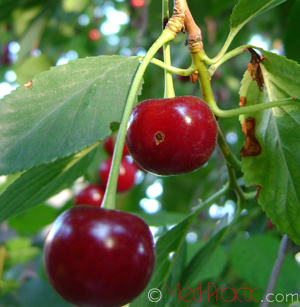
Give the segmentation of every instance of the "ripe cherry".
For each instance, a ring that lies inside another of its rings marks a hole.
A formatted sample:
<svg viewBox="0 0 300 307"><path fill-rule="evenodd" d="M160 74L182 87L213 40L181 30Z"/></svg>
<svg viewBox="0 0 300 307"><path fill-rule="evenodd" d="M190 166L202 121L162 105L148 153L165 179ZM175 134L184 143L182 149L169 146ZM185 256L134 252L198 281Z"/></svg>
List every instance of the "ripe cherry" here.
<svg viewBox="0 0 300 307"><path fill-rule="evenodd" d="M46 238L44 249L44 262L47 275L54 289L66 300L77 306L86 307L107 307L122 306L130 302L141 293L147 284L152 274L155 258L155 254L153 238L148 226L138 217L128 213L89 206L76 206L62 213L54 222Z"/></svg>
<svg viewBox="0 0 300 307"><path fill-rule="evenodd" d="M136 8L139 8L144 6L145 4L145 0L131 0L131 5Z"/></svg>
<svg viewBox="0 0 300 307"><path fill-rule="evenodd" d="M101 38L101 34L99 30L97 29L91 29L88 34L90 40L93 41L97 41Z"/></svg>
<svg viewBox="0 0 300 307"><path fill-rule="evenodd" d="M121 161L117 186L117 192L124 192L129 190L134 187L135 182L135 178L137 171L137 169L133 162L129 158L125 157L121 159ZM99 176L100 180L104 186L106 186L108 181L109 174L112 163L112 157L111 157L106 160L100 165L99 174Z"/></svg>
<svg viewBox="0 0 300 307"><path fill-rule="evenodd" d="M113 154L116 141L117 137L117 133L116 135L110 137L103 142L104 143L104 147L107 153L111 155L112 156ZM124 144L123 155L123 156L130 155L128 150L126 144Z"/></svg>
<svg viewBox="0 0 300 307"><path fill-rule="evenodd" d="M211 156L216 146L217 136L217 124L213 113L209 107L202 99L191 96L178 97L163 99L152 99L141 102L134 109L129 120L126 139L126 143L129 151L135 161L144 169L152 173L159 175L177 175L187 173L196 170L205 164Z"/></svg>
<svg viewBox="0 0 300 307"><path fill-rule="evenodd" d="M90 185L84 189L75 197L74 202L75 205L91 205L100 207L101 206L105 191L103 188L95 184L91 184L93 185Z"/></svg>

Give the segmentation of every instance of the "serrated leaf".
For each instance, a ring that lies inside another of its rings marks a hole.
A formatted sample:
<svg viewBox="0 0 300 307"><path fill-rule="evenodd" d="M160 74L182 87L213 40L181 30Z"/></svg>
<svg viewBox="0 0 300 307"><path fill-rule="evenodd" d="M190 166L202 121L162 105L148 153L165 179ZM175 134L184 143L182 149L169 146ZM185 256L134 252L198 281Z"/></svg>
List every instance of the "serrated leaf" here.
<svg viewBox="0 0 300 307"><path fill-rule="evenodd" d="M255 235L249 238L239 238L233 241L230 254L231 264L238 275L246 281L251 283L252 288L257 287L261 289L265 288L267 284L277 256L280 244L279 240L273 237L265 235L263 236L259 235ZM294 258L291 254L287 254L284 261L276 286L276 291L283 293L292 293L297 292L297 283L299 286L299 279L300 269Z"/></svg>
<svg viewBox="0 0 300 307"><path fill-rule="evenodd" d="M181 254L179 251L182 244L185 239L187 233L195 217L193 214L174 227L159 238L156 244L156 262L154 271L151 279L146 288L139 297L130 304L131 307L137 307L144 306L142 307L157 306L164 306L164 301L163 297L159 302L151 302L148 297L148 292L152 289L159 289L164 294L165 281L166 283L169 279L171 274L174 269L174 264L176 264L176 260L177 256Z"/></svg>
<svg viewBox="0 0 300 307"><path fill-rule="evenodd" d="M286 1L287 0L240 0L233 10L230 20L231 33L235 33L234 35L249 21L253 18L269 10Z"/></svg>
<svg viewBox="0 0 300 307"><path fill-rule="evenodd" d="M27 87L20 87L0 100L0 174L8 174L28 169L34 166L68 156L96 143L111 134L110 126L111 122L120 122L129 89L139 63L138 57L108 56L100 56L76 60L37 75Z"/></svg>
<svg viewBox="0 0 300 307"><path fill-rule="evenodd" d="M300 175L299 171L300 167L300 153L299 149L300 129L300 105L294 104L294 105L270 109L245 115L240 118L242 123L246 117L253 117L255 120L255 136L259 143L262 149L262 153L255 157L242 158L244 177L247 186L255 185L261 188L258 200L264 210L273 222L282 232L287 234L296 244L300 244ZM261 50L266 59L260 64L265 82L265 92L260 92L255 81L253 81L248 71L245 73L240 92L240 95L246 98L247 102L246 106L262 103L290 98L294 96L300 97L300 66L293 62L283 57Z"/></svg>
<svg viewBox="0 0 300 307"><path fill-rule="evenodd" d="M92 160L95 151L88 152L92 149L90 148L82 152L72 156L58 160L52 163L35 167L25 172L8 187L0 196L0 222L19 213L23 212L43 202L63 189L67 187L83 174L84 171Z"/></svg>

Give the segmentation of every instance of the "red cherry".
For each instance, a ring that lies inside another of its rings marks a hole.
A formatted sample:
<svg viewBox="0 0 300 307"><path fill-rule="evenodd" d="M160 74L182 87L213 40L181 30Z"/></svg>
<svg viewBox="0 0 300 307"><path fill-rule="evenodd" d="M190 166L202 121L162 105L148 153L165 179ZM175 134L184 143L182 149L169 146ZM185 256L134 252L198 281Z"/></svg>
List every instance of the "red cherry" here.
<svg viewBox="0 0 300 307"><path fill-rule="evenodd" d="M117 138L117 134L111 137L110 137L103 142L104 143L104 147L108 154L113 155L115 144ZM125 143L124 145L123 154L123 156L130 155L127 147Z"/></svg>
<svg viewBox="0 0 300 307"><path fill-rule="evenodd" d="M207 104L199 98L191 96L186 96L164 99L152 99L141 102L134 109L129 120L126 139L126 143L130 153L135 161L144 169L152 173L159 175L175 175L187 173L197 169L204 165L209 159L214 151L217 140L217 124L213 113Z"/></svg>
<svg viewBox="0 0 300 307"><path fill-rule="evenodd" d="M145 0L131 0L131 5L136 8L139 8L144 6L145 4Z"/></svg>
<svg viewBox="0 0 300 307"><path fill-rule="evenodd" d="M94 185L90 185L84 189L75 197L74 202L75 205L91 205L100 207L102 203L105 191L103 188L97 185L93 184Z"/></svg>
<svg viewBox="0 0 300 307"><path fill-rule="evenodd" d="M89 32L89 34L88 34L91 41L97 41L101 38L101 34L99 30L95 29L91 29Z"/></svg>
<svg viewBox="0 0 300 307"><path fill-rule="evenodd" d="M52 286L64 299L77 306L87 307L107 307L122 306L130 302L141 293L146 286L152 274L155 258L155 254L153 238L148 226L138 217L128 213L89 206L76 206L62 213L54 222L46 238L44 249L44 260L46 272Z"/></svg>
<svg viewBox="0 0 300 307"><path fill-rule="evenodd" d="M129 190L134 186L135 182L135 178L137 171L137 169L134 164L130 160L125 157L121 160L118 182L117 185L117 192L124 192ZM100 180L103 184L105 187L107 183L112 162L112 158L111 157L106 160L100 165L99 174Z"/></svg>

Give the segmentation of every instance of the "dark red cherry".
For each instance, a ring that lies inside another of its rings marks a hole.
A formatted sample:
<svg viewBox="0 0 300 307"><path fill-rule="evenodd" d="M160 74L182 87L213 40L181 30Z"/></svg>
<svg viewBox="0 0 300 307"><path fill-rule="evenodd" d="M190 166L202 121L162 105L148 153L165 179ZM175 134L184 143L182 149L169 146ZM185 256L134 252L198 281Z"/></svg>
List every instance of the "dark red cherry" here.
<svg viewBox="0 0 300 307"><path fill-rule="evenodd" d="M54 289L67 301L77 306L84 307L107 307L122 306L130 302L141 293L147 284L152 274L155 258L155 254L153 238L148 226L138 217L128 213L88 206L76 206L62 213L54 222L46 238L44 249L44 260L46 273Z"/></svg>
<svg viewBox="0 0 300 307"><path fill-rule="evenodd" d="M104 147L107 153L111 155L112 156L113 154L116 141L117 137L117 134L110 137L103 142L104 143ZM128 150L126 144L124 144L123 155L123 156L130 155Z"/></svg>
<svg viewBox="0 0 300 307"><path fill-rule="evenodd" d="M217 138L217 125L215 117L208 105L202 99L192 96L179 97L164 99L152 99L141 102L134 109L129 120L126 141L128 149L134 160L144 169L152 173L159 175L178 175L194 171L204 165L209 159L213 153L216 146Z"/></svg>
<svg viewBox="0 0 300 307"><path fill-rule="evenodd" d="M130 190L135 184L135 178L137 171L137 169L133 161L126 157L124 157L121 161L117 186L117 192L124 192ZM100 181L101 181L104 186L106 186L108 181L109 174L112 162L112 157L111 157L106 160L100 165L99 174Z"/></svg>
<svg viewBox="0 0 300 307"><path fill-rule="evenodd" d="M84 189L75 197L74 202L75 205L86 205L101 206L105 191L103 188L95 184L91 185L90 185Z"/></svg>

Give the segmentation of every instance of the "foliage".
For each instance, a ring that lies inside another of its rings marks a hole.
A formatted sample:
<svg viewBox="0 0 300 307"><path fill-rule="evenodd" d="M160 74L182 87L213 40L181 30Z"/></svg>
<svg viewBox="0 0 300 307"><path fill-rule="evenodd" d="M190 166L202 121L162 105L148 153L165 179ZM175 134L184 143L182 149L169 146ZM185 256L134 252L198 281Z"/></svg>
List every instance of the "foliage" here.
<svg viewBox="0 0 300 307"><path fill-rule="evenodd" d="M196 306L197 302L188 295L185 301L177 296L166 295L166 284L173 293L177 285L194 289L200 286L203 291L209 291L209 285L224 288L240 288L251 283L251 289L257 288L253 298L261 300L275 261L283 232L294 241L283 264L274 293L297 293L299 286L299 268L294 257L299 251L300 235L299 213L300 160L298 148L300 81L299 53L300 43L297 23L300 7L296 0L232 0L189 1L189 8L202 32L204 48L208 56L218 56L208 60L212 91L219 108L230 112L241 104L243 108L265 106L274 101L279 103L277 107L246 112L239 108L240 116L219 118L218 122L224 138L205 167L187 175L158 178L151 174L141 174L142 179L131 192L117 195L116 209L134 213L142 217L155 233L157 256L154 274L146 289L130 306ZM44 306L72 306L60 298L49 285L43 269L42 248L47 228L61 212L72 206L72 199L82 181L96 183L99 164L107 157L101 142L118 130L131 89L135 90L133 103L151 98L164 97L164 73L162 68L150 63L139 82L140 57L161 34L161 1L149 0L144 8L134 8L129 1L40 1L34 0L0 1L0 79L7 78L7 72L15 71L17 80L0 83L0 89L17 82L22 85L0 100L0 176L0 206L0 306L21 307ZM191 64L191 56L185 44L186 35L178 34L171 44L172 66L186 69ZM115 35L100 34L100 39L94 40L90 33L109 22L108 10L126 13L131 21L119 23L120 29ZM173 80L176 95L202 96L198 83L184 82L174 69ZM52 197L62 191L72 195L59 206L49 206ZM158 302L150 302L148 292L153 288L159 289L164 298ZM18 41L20 48L17 58L6 50L10 41ZM241 45L255 45L254 39L258 35L265 45L245 52ZM156 213L149 214L143 205L148 199L157 206ZM216 303L225 307L232 296L229 292ZM233 169L231 164L233 155L238 157L242 149L242 168L237 161ZM157 185L164 191L151 197L150 189ZM202 306L212 306L207 296L202 292ZM67 64L54 67L59 59L70 60ZM162 52L158 51L155 59L163 60ZM248 306L260 306L253 299ZM80 19L88 18L87 24L80 24ZM254 126L247 129L245 119ZM288 306L292 299L280 303ZM235 300L237 306L245 304ZM252 198L257 193L258 201Z"/></svg>

